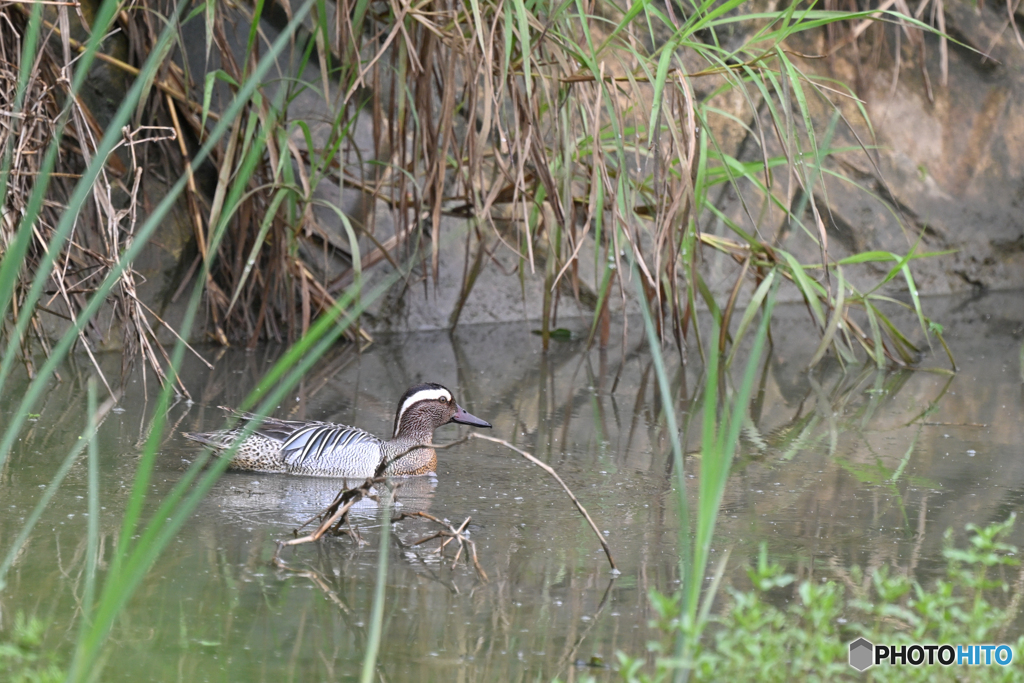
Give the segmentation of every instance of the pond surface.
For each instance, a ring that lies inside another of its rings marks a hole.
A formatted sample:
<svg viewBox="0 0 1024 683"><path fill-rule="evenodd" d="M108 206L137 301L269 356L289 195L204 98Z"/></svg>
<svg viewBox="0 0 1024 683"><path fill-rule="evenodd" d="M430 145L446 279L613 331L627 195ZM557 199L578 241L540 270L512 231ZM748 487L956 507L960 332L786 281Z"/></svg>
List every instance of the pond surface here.
<svg viewBox="0 0 1024 683"><path fill-rule="evenodd" d="M677 527L669 452L648 348L633 320L625 348L587 352L583 341L554 342L546 355L526 325L485 326L380 339L361 355L341 346L319 363L274 414L283 418L347 422L383 436L391 431L397 398L413 383L432 380L448 386L467 410L494 423L490 433L529 451L558 470L605 533L622 574L614 578L598 542L556 483L541 470L500 445L474 440L440 452L437 476L408 479L396 494L401 512L424 511L458 525L466 518L487 582L463 559L452 569L453 548L437 556L437 541L411 546L437 528L425 519L403 520L393 526L379 673L385 681L536 681L616 678L612 671L585 665L596 657L613 664L617 649L639 655L650 638L648 591L678 586ZM850 567L886 566L927 583L942 571L942 534L951 526L962 542L964 524L998 521L1024 506L1024 413L1019 353L1024 333L1024 297L1018 292L970 300L928 301L930 314L944 323L961 371L954 377L925 371L884 373L827 361L810 375L803 369L816 346L801 308L783 309L773 328L774 344L723 502L713 558L730 551L725 581L746 588L744 568L764 540L774 558L800 577L851 581ZM344 536L287 549L282 556L290 571L270 564L277 543L333 499L337 480L227 472L159 559L112 632L103 681L357 681L365 647L379 554L380 509L369 501L358 507L352 521L365 544ZM75 465L17 561L0 596L0 639L20 610L48 621L47 646L68 651L76 636L84 570L87 486L85 460ZM65 366L0 474L0 554L5 552L85 423L86 359ZM146 509L151 514L199 452L179 432L218 429L224 418L218 406L236 406L283 349L265 347L253 352L202 348L214 370L190 359L183 375L193 401L174 404ZM139 379L101 428L103 559L111 558L154 398L148 405ZM666 353L683 408L699 388L700 362L693 348L683 371L674 352ZM686 435L688 477L699 471L697 429ZM469 429L452 425L437 430L436 442L452 441ZM949 367L940 346L921 366ZM115 378L121 359L107 356L100 361ZM0 398L0 415L9 415L15 396ZM1010 541L1024 546L1024 523Z"/></svg>

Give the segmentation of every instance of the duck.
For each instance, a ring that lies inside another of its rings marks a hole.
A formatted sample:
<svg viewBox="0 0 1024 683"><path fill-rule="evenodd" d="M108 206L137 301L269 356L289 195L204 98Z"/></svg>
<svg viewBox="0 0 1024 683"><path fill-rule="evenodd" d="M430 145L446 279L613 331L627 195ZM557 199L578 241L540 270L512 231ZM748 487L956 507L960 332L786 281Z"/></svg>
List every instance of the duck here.
<svg viewBox="0 0 1024 683"><path fill-rule="evenodd" d="M435 428L451 423L490 428L491 424L471 414L457 404L450 390L437 383L423 383L409 388L399 400L392 438L387 441L356 427L328 422L294 421L265 417L261 425L241 441L228 467L240 470L325 477L364 478L378 476L408 476L428 474L436 471L437 457L436 450L430 447ZM212 447L217 451L224 451L234 444L244 430L243 425L234 428L203 433L183 432L186 438ZM252 420L259 417L250 413L234 412L241 419Z"/></svg>

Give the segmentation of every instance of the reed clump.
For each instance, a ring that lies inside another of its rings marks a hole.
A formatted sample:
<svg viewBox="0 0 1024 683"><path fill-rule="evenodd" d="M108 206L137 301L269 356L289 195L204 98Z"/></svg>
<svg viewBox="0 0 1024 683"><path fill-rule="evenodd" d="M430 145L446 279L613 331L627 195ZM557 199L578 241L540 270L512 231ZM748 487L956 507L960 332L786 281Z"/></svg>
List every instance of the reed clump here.
<svg viewBox="0 0 1024 683"><path fill-rule="evenodd" d="M808 304L810 325L823 340L815 361L830 349L846 360L860 347L880 365L914 363L918 346L882 312L885 286L898 278L926 339L939 330L923 313L909 263L920 256L919 236L908 235L906 254L874 251L837 257L828 242L826 184L843 154L871 155L866 115L849 89L817 74L787 46L807 43L825 26L836 50L888 23L916 32L929 28L916 19L886 10L839 12L795 5L769 12L739 1L658 7L576 2L549 6L452 0L408 7L396 2L317 6L290 39L287 54L234 112L226 106L252 76L269 43L267 30L285 25L295 7L209 3L190 10L165 3L13 5L1 7L0 83L10 116L1 131L4 209L3 341L34 371L33 351L53 352L54 338L85 313L89 296L115 271L117 281L77 334L81 349L122 346L126 365L140 358L165 381L169 342L181 333L185 293L194 281L203 283L202 337L225 344L296 340L351 287L360 290L374 269L397 271L406 286L437 281L441 267L463 268L460 296L449 320L454 325L482 270L503 255L513 278L539 285L545 345L563 297L576 298L592 313L591 342L610 343L609 306L635 298L654 313L659 337L680 345L695 329L697 308L711 309L721 330L720 351L744 335L750 315L733 320L740 301L763 306L768 281L785 279ZM113 120L116 101L142 78L139 65L155 51L159 59L123 124ZM456 218L470 221L462 264L443 263L444 244ZM177 198L152 236L139 236L138 224L170 193ZM162 16L178 27L170 43L159 49ZM709 254L735 265L709 276ZM141 237L145 248L131 262L123 253ZM627 280L634 262L642 285L638 296ZM200 159L196 157L222 122L225 130ZM357 323L344 337L370 339ZM793 252L789 233L799 234L804 247ZM109 15L109 31L97 36L97 23Z"/></svg>

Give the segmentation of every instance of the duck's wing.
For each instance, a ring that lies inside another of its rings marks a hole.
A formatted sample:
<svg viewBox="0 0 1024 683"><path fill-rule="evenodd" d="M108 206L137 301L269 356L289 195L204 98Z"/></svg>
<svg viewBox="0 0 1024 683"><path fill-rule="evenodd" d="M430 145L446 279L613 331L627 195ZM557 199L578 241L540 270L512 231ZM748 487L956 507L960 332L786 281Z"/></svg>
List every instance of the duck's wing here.
<svg viewBox="0 0 1024 683"><path fill-rule="evenodd" d="M326 423L306 423L301 428L293 432L281 447L282 461L290 470L301 470L309 468L323 469L350 463L360 463L375 469L382 456L382 441L377 437L363 430L345 425Z"/></svg>
<svg viewBox="0 0 1024 683"><path fill-rule="evenodd" d="M328 422L291 421L281 420L274 418L265 418L260 427L256 429L254 433L279 441L286 445L302 433L312 429L327 427L335 427L339 426Z"/></svg>
<svg viewBox="0 0 1024 683"><path fill-rule="evenodd" d="M222 406L221 409L226 411L233 417L243 421L262 420L262 425L252 433L283 443L289 440L298 432L304 428L312 426L331 426L330 423L322 422L296 421L282 420L277 418L260 416L253 413L244 412ZM206 432L183 432L184 437L221 449L226 449L231 446L244 430L244 426L239 425L230 428Z"/></svg>
<svg viewBox="0 0 1024 683"><path fill-rule="evenodd" d="M324 427L335 427L342 426L324 422L300 421L284 420L267 416L260 416L256 414L233 409L221 406L221 409L226 411L233 417L243 421L262 420L260 426L252 432L253 435L265 437L282 444L287 443L300 433L309 428ZM226 449L231 446L244 431L244 425L239 425L231 428L202 433L183 432L184 437L221 449Z"/></svg>

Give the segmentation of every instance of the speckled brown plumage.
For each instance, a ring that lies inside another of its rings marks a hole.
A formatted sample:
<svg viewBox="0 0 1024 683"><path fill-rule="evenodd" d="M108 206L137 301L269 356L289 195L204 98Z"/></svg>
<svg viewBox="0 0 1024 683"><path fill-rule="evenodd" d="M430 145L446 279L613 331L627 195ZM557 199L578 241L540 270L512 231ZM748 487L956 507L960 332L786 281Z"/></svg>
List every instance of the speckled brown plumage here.
<svg viewBox="0 0 1024 683"><path fill-rule="evenodd" d="M434 429L450 422L486 427L490 424L473 416L457 405L449 390L438 384L422 384L409 389L399 401L393 437L386 441L355 427L324 422L301 422L265 418L263 424L241 442L231 461L231 468L262 472L298 474L316 476L361 478L373 476L382 465L384 476L404 476L426 474L436 470L437 454L433 448L416 448L431 443ZM242 427L205 433L184 433L187 438L224 450L228 449L244 431ZM240 417L250 419L256 416L242 413Z"/></svg>

